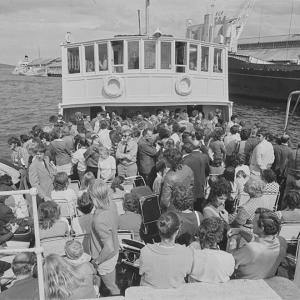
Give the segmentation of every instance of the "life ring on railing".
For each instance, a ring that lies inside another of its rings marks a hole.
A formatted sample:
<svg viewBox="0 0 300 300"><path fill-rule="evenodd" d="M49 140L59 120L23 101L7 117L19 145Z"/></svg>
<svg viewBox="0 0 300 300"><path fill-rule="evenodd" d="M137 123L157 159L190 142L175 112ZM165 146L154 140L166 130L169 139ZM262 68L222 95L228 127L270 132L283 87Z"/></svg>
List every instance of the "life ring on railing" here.
<svg viewBox="0 0 300 300"><path fill-rule="evenodd" d="M118 97L122 95L124 90L124 83L123 79L117 76L110 76L104 79L104 84L103 88L106 95L110 97L114 98Z"/></svg>
<svg viewBox="0 0 300 300"><path fill-rule="evenodd" d="M177 78L175 85L175 87L176 93L182 96L186 96L190 94L192 90L192 84L190 76L186 75L184 75L182 76Z"/></svg>

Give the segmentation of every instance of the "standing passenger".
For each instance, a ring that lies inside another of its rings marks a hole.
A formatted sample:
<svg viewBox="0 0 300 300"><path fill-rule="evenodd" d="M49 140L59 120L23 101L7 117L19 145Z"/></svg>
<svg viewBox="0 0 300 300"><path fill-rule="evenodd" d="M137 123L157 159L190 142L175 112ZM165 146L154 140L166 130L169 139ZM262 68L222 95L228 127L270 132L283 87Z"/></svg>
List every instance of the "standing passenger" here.
<svg viewBox="0 0 300 300"><path fill-rule="evenodd" d="M250 161L250 170L252 175L259 176L263 170L271 168L275 158L274 153L273 145L267 140L269 133L263 128L261 128L257 133L258 139L259 137L259 142L257 146L254 148Z"/></svg>
<svg viewBox="0 0 300 300"><path fill-rule="evenodd" d="M155 168L156 160L158 153L154 143L153 131L151 129L147 128L145 129L144 129L142 134L143 136L139 139L138 144L139 169L139 174L143 177L145 181L148 186L152 187L155 177Z"/></svg>
<svg viewBox="0 0 300 300"><path fill-rule="evenodd" d="M117 167L118 173L118 175L124 177L128 177L135 176L137 173L137 163L136 165L137 157L137 152L138 148L137 144L133 139L131 136L131 130L126 128L122 133L122 139L120 143L118 145L116 153L116 158L119 162Z"/></svg>
<svg viewBox="0 0 300 300"><path fill-rule="evenodd" d="M115 269L119 254L119 245L117 232L119 224L117 209L115 204L110 199L109 192L109 188L104 181L97 179L89 189L90 195L94 203L96 209L93 217L90 243L90 247L92 259L92 263L95 265L102 280L106 286L110 291L112 295L117 295L121 293L115 281L116 274Z"/></svg>
<svg viewBox="0 0 300 300"><path fill-rule="evenodd" d="M49 163L49 158L45 154L46 149L43 144L39 144L35 149L35 156L29 168L29 179L31 186L37 188L38 196L42 199L46 201L51 200L51 193L53 189L53 182L55 171L53 165Z"/></svg>

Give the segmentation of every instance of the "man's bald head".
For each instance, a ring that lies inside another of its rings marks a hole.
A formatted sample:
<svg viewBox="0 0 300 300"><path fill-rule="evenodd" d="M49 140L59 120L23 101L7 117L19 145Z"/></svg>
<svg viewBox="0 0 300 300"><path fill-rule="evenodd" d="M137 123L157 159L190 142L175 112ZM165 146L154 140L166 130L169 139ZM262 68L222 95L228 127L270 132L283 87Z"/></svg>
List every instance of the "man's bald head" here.
<svg viewBox="0 0 300 300"><path fill-rule="evenodd" d="M36 256L34 253L28 252L24 252L16 255L12 262L12 268L13 272L16 276L25 275L31 275L32 269L36 262Z"/></svg>

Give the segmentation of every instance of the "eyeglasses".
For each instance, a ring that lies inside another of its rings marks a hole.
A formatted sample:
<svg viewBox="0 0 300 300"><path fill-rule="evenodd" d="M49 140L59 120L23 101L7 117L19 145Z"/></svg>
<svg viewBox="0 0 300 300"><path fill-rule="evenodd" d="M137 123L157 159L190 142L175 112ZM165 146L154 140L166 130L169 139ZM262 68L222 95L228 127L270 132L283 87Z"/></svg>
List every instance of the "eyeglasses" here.
<svg viewBox="0 0 300 300"><path fill-rule="evenodd" d="M129 137L131 135L122 135L122 137Z"/></svg>

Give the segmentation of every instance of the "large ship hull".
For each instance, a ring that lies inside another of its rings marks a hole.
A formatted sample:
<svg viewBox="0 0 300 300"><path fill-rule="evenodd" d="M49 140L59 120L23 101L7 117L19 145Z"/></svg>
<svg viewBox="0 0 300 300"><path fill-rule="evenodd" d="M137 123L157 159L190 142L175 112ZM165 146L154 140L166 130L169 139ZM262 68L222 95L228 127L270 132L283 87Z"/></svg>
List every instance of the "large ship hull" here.
<svg viewBox="0 0 300 300"><path fill-rule="evenodd" d="M276 64L262 64L250 63L246 61L238 59L231 55L228 62L229 66L228 70L229 76L229 93L232 95L237 95L259 99L267 99L275 101L285 101L290 93L295 90L300 90L300 65Z"/></svg>

